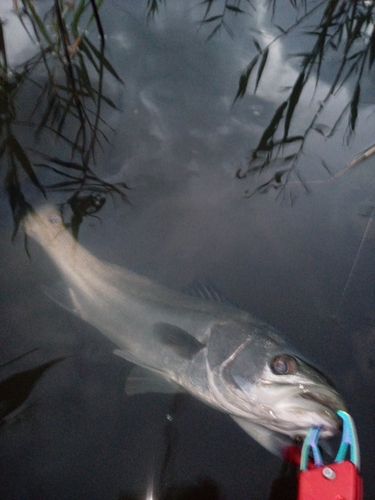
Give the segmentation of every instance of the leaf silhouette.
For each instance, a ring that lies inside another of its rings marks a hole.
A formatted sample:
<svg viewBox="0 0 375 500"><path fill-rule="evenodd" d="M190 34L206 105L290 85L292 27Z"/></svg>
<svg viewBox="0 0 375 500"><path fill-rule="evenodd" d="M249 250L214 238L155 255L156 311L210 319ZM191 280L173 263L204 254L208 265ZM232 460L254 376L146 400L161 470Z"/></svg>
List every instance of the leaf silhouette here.
<svg viewBox="0 0 375 500"><path fill-rule="evenodd" d="M44 373L47 369L66 358L57 358L53 360L28 370L26 370L11 376L0 382L0 424L4 422L4 418L6 417L22 405L30 395L34 387Z"/></svg>
<svg viewBox="0 0 375 500"><path fill-rule="evenodd" d="M74 16L72 21L71 26L72 33L76 36L78 35L78 25L85 8L86 4L85 0L80 0L78 5L75 10Z"/></svg>
<svg viewBox="0 0 375 500"><path fill-rule="evenodd" d="M372 31L369 42L369 69L371 68L373 63L375 59L375 25L372 30Z"/></svg>
<svg viewBox="0 0 375 500"><path fill-rule="evenodd" d="M288 102L284 101L277 109L270 123L263 133L263 134L256 149L259 150L268 150L269 146L268 141L272 139L283 116L284 111L287 106Z"/></svg>
<svg viewBox="0 0 375 500"><path fill-rule="evenodd" d="M216 15L214 16L213 16L209 18L204 19L202 22L203 23L210 23L219 19L222 19L223 17L223 15Z"/></svg>
<svg viewBox="0 0 375 500"><path fill-rule="evenodd" d="M232 5L226 4L225 7L226 9L236 13L246 13L243 10L238 7L234 5Z"/></svg>
<svg viewBox="0 0 375 500"><path fill-rule="evenodd" d="M28 176L31 181L43 194L46 198L45 190L39 181L33 169L33 167L28 157L14 135L10 135L8 138L8 146L15 156L19 162L21 166Z"/></svg>
<svg viewBox="0 0 375 500"><path fill-rule="evenodd" d="M267 47L263 52L263 53L258 70L255 87L254 94L255 94L262 75L263 71L265 67L269 52L269 50Z"/></svg>
<svg viewBox="0 0 375 500"><path fill-rule="evenodd" d="M253 58L253 59L242 74L240 78L239 83L238 89L235 97L234 102L238 99L243 97L246 92L249 78L250 78L251 73L257 62L259 57L258 55Z"/></svg>
<svg viewBox="0 0 375 500"><path fill-rule="evenodd" d="M103 53L96 48L90 41L87 37L85 40L86 42L89 46L98 59L104 66L119 82L123 84L124 83L113 67L108 60L104 57Z"/></svg>
<svg viewBox="0 0 375 500"><path fill-rule="evenodd" d="M358 105L360 97L360 85L361 84L357 83L354 93L353 98L351 101L350 106L350 127L353 132L355 130L356 122L358 114Z"/></svg>
<svg viewBox="0 0 375 500"><path fill-rule="evenodd" d="M285 119L284 135L284 139L286 139L288 135L291 121L294 112L297 105L304 86L305 77L305 73L306 72L302 71L299 76L294 86L289 98L289 103Z"/></svg>

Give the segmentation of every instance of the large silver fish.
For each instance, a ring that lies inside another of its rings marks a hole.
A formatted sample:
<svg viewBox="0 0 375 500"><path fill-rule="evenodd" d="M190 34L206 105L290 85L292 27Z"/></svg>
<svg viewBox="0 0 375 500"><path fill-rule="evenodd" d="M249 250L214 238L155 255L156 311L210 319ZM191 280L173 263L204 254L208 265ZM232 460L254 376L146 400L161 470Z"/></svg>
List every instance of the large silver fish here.
<svg viewBox="0 0 375 500"><path fill-rule="evenodd" d="M186 391L207 404L230 415L244 430L271 452L280 455L295 437L304 437L312 426L320 426L322 438L327 438L337 433L340 423L335 411L345 408L344 402L328 380L302 357L277 330L247 313L230 305L200 299L170 290L132 272L111 264L101 262L75 241L67 230L58 211L54 207L47 206L28 214L24 220L25 232L40 244L53 260L63 274L65 291L60 288L51 296L59 303L95 327L116 344L118 348L115 353L138 365L128 379L126 388L128 393Z"/></svg>

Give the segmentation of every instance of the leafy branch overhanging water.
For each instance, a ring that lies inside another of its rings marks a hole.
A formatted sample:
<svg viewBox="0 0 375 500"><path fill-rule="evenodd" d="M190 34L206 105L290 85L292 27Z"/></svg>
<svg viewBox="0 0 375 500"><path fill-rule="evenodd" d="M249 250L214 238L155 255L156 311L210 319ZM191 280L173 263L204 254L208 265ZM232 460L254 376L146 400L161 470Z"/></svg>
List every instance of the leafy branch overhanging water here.
<svg viewBox="0 0 375 500"><path fill-rule="evenodd" d="M64 204L70 205L73 214L72 221L73 231L76 235L83 216L97 212L103 205L107 195L117 195L126 200L125 183L111 184L106 182L95 173L97 150L102 150L103 144L109 142L108 133L113 129L102 119L102 110L104 106L117 110L116 105L104 92L104 77L106 73L123 85L121 79L105 55L105 38L99 15L99 9L104 0L80 0L74 4L57 0L53 0L53 6L42 16L31 0L13 0L14 11L36 50L32 57L16 67L9 67L6 43L6 29L0 22L0 156L3 166L2 173L12 212L16 231L28 203L23 185L28 180L45 198L50 191L64 191L69 195ZM19 97L31 86L38 91L30 116L25 118L19 103ZM25 126L31 127L39 144L37 152L22 142L20 131ZM95 45L88 36L87 28L94 23L99 36L99 46ZM50 144L53 140L64 152L65 158L52 154ZM52 182L41 181L47 177L46 169Z"/></svg>
<svg viewBox="0 0 375 500"><path fill-rule="evenodd" d="M236 172L239 179L245 177L249 174L258 173L282 163L282 167L273 173L267 181L256 188L255 192L266 192L271 188L282 191L290 180L292 172L296 172L310 134L317 133L328 139L334 135L346 118L346 142L350 139L357 126L361 94L361 83L366 71L372 71L375 58L375 41L374 4L370 2L348 2L337 0L308 3L301 1L291 1L297 13L297 21L285 30L279 28L280 32L268 45L263 48L254 40L258 53L250 62L241 75L235 101L243 97L248 90L252 75L256 72L254 88L255 94L260 83L270 50L276 42L304 24L313 16L320 15L319 22L306 32L312 39L311 49L291 55L301 61L298 75L286 98L278 107L256 146L252 151L246 169ZM298 110L298 105L302 95L306 90L308 82L315 79L315 92L324 66L331 51L340 54L340 63L326 94L319 102L303 132L296 134L291 132L293 118ZM332 124L328 125L320 122L331 98L336 95L349 80L353 89L349 100ZM268 0L273 13L279 6L275 0ZM321 159L324 167L330 172L328 165ZM340 176L343 170L336 173L333 177ZM301 181L308 190L308 182ZM359 162L353 162L349 167Z"/></svg>
<svg viewBox="0 0 375 500"><path fill-rule="evenodd" d="M286 7L284 2L276 0L266 0L259 2L248 0L202 0L198 6L204 10L199 26L209 28L207 42L221 31L226 31L232 38L236 37L236 18L246 15L249 20L249 28L253 35L253 42L256 53L241 73L234 99L236 106L246 95L257 94L261 89L273 50L277 50L278 44L295 35L312 40L304 51L292 53L288 57L298 69L298 74L290 87L282 89L287 94L277 106L268 124L263 130L257 143L250 152L246 167L238 169L236 176L241 179L265 173L267 180L251 191L246 191L249 197L255 192L264 193L273 188L280 193L292 182L293 173L305 187L309 190L309 182L303 180L300 164L308 149L307 145L311 135L315 133L329 139L338 132L342 124L346 124L345 141L349 141L358 124L360 107L363 99L362 92L363 80L367 73L373 72L375 56L375 6L373 1L354 0L349 2L345 0L289 0L290 10L296 14L289 25L279 26L275 20L283 17L279 14ZM325 95L306 113L306 125L295 131L294 120L301 116L300 110L302 98L313 101L323 73L329 67L332 80ZM351 91L350 98L333 120L328 119L326 124L328 106L344 86ZM333 180L375 152L375 147L371 146L343 169L334 174L322 158L322 164ZM149 15L154 15L165 0L148 0ZM269 23L270 29L258 28L258 19L263 16L265 25ZM336 68L330 68L332 57L338 62ZM271 42L265 42L271 36Z"/></svg>

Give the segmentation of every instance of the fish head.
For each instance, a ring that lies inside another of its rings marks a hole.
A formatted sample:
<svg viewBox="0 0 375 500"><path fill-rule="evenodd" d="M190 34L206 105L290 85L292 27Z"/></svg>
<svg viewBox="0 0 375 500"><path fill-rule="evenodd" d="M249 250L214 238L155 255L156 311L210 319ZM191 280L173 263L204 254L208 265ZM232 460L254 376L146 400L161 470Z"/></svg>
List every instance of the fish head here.
<svg viewBox="0 0 375 500"><path fill-rule="evenodd" d="M247 421L292 438L305 437L313 425L321 428L321 438L329 438L338 432L341 426L341 421L337 414L337 410L345 410L345 403L329 379L297 353L287 341L275 330L267 324L256 321L249 325L232 322L223 322L212 329L210 340L211 352L208 357L209 382L214 393L228 413L242 421Z"/></svg>

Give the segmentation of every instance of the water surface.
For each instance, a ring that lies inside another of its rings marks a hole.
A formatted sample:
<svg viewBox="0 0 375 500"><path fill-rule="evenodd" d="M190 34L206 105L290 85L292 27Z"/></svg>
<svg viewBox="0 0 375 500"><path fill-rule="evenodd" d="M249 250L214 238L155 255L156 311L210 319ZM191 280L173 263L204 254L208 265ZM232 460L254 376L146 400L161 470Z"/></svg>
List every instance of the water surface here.
<svg viewBox="0 0 375 500"><path fill-rule="evenodd" d="M96 217L85 217L79 228L79 242L98 257L145 274L177 290L198 278L209 276L231 300L280 329L309 358L314 359L335 382L356 422L361 448L366 499L374 498L374 417L375 405L374 228L371 221L349 282L345 287L375 203L373 156L330 183L329 176L321 160L336 174L374 141L373 84L369 76L364 76L357 126L347 146L345 121L330 139L317 132L310 134L297 169L305 184L305 188L294 174L283 192L273 189L246 197L269 178L266 173L239 180L235 172L246 169L250 155L299 72L298 60L288 57L290 53L309 49L309 40L300 33L275 46L254 95L255 74L246 94L233 105L241 72L256 54L253 29L262 30L263 47L278 31L266 23L263 8L228 19L233 39L222 29L207 41L214 23L199 24L205 12L194 2L166 2L155 16L148 19L144 2L105 0L100 13L106 37L105 54L124 84L106 72L103 91L119 109L103 106L103 119L114 129L108 132L109 143L97 151L95 173L110 184L126 182L128 203L106 194L106 202ZM188 396L142 395L129 398L124 394L124 382L131 365L112 354L114 346L97 331L51 302L39 286L54 283L59 275L40 248L30 242L27 256L21 230L12 243L13 220L9 202L3 189L0 204L1 320L1 364L37 348L25 357L0 368L2 379L58 358L64 358L43 373L20 408L11 413L0 433L0 495L3 500L95 499L146 498L148 488L179 498L198 497L199 490L205 491L206 498L268 500L273 480L278 476L282 462L265 451L228 418ZM319 100L325 97L340 61L330 52L314 94L314 81L301 96L292 124L295 135L303 133ZM16 126L17 136L24 146L67 160L66 146L52 138L36 141L33 126ZM15 45L4 24L10 65L30 57L30 44L25 36ZM326 124L350 101L354 85L350 78L329 104ZM40 190L24 174L20 187L28 202L36 205L46 202ZM39 94L31 84L15 99L25 118ZM0 6L8 20L8 28L22 30L3 0ZM46 193L51 203L64 203L69 196L60 190ZM286 25L296 13L289 7L279 14L278 24ZM45 184L57 182L51 171L38 174ZM93 44L99 41L94 25L88 31Z"/></svg>

